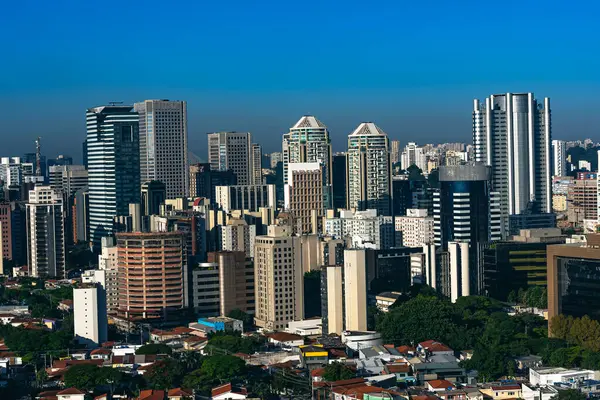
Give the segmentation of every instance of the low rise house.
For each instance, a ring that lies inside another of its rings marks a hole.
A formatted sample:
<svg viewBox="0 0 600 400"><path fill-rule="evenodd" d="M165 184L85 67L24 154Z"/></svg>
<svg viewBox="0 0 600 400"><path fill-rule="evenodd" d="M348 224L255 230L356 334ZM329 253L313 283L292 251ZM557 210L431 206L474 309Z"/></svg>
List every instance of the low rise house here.
<svg viewBox="0 0 600 400"><path fill-rule="evenodd" d="M167 394L167 396L168 400L179 400L192 399L194 398L194 394L193 390L189 389L175 388L174 389L170 389Z"/></svg>
<svg viewBox="0 0 600 400"><path fill-rule="evenodd" d="M410 365L406 363L390 363L385 365L385 371L390 374L394 374L396 378L396 383L416 384L416 380L412 373Z"/></svg>
<svg viewBox="0 0 600 400"><path fill-rule="evenodd" d="M57 392L56 397L57 400L85 400L85 397L86 393L76 388L70 388Z"/></svg>
<svg viewBox="0 0 600 400"><path fill-rule="evenodd" d="M105 348L97 348L99 349L95 349L90 352L90 359L94 360L98 359L103 360L109 360L112 354L112 350Z"/></svg>
<svg viewBox="0 0 600 400"><path fill-rule="evenodd" d="M194 333L202 336L206 336L211 333L222 331L234 331L243 332L243 321L227 317L222 316L216 317L201 318L195 323L190 323L188 327L196 331L198 331Z"/></svg>
<svg viewBox="0 0 600 400"><path fill-rule="evenodd" d="M176 327L170 330L164 330L156 329L151 331L150 336L150 341L154 343L161 343L173 340L174 339L181 339L186 337L194 333L193 329L186 327Z"/></svg>
<svg viewBox="0 0 600 400"><path fill-rule="evenodd" d="M302 336L318 336L322 334L322 318L312 318L304 320L294 321L288 322L288 327L284 330L289 333L296 334Z"/></svg>
<svg viewBox="0 0 600 400"><path fill-rule="evenodd" d="M269 343L279 347L291 349L292 348L297 348L304 345L304 339L302 336L290 333L284 332L275 332L264 335L268 338Z"/></svg>
<svg viewBox="0 0 600 400"><path fill-rule="evenodd" d="M454 351L446 345L442 343L438 342L434 340L429 340L420 343L417 347L417 351L423 355L447 355L454 356Z"/></svg>
<svg viewBox="0 0 600 400"><path fill-rule="evenodd" d="M235 400L246 399L248 398L248 394L246 389L242 387L238 388L233 387L231 383L227 383L212 389L211 394L211 400Z"/></svg>
<svg viewBox="0 0 600 400"><path fill-rule="evenodd" d="M540 386L536 387L532 385L523 384L521 385L522 393L522 398L525 400L550 400L558 394L558 389L551 385Z"/></svg>
<svg viewBox="0 0 600 400"><path fill-rule="evenodd" d="M507 384L497 384L487 385L482 388L480 388L480 392L484 394L485 397L490 398L496 400L502 400L518 398L522 398L522 392L521 385L517 383L511 383Z"/></svg>
<svg viewBox="0 0 600 400"><path fill-rule="evenodd" d="M328 364L329 356L329 352L320 345L308 345L304 346L300 346L300 363L301 367L310 369L311 370Z"/></svg>
<svg viewBox="0 0 600 400"><path fill-rule="evenodd" d="M431 380L426 382L425 385L428 391L435 392L442 392L455 389L455 385L451 382L447 380L441 379L434 379L436 380Z"/></svg>
<svg viewBox="0 0 600 400"><path fill-rule="evenodd" d="M69 299L64 299L59 302L57 308L62 311L69 312L73 311L73 300Z"/></svg>

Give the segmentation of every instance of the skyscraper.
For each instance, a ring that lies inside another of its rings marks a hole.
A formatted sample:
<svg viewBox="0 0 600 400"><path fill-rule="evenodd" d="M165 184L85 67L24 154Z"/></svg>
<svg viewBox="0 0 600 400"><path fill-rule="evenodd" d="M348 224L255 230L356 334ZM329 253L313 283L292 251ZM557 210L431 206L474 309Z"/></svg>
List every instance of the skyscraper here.
<svg viewBox="0 0 600 400"><path fill-rule="evenodd" d="M187 103L183 101L155 100L146 100L134 105L135 111L139 114L140 170L141 182L156 180L163 182L166 187L166 196L170 199L189 195L189 187L187 113Z"/></svg>
<svg viewBox="0 0 600 400"><path fill-rule="evenodd" d="M36 186L34 190L30 191L27 207L27 253L30 276L43 278L52 277L64 278L65 274L65 244L62 196L48 186Z"/></svg>
<svg viewBox="0 0 600 400"><path fill-rule="evenodd" d="M282 149L283 157L283 170L284 184L287 184L288 176L288 165L291 163L311 163L318 162L323 165L323 185L327 187L331 184L331 170L332 160L331 143L327 127L320 121L313 116L303 116L295 125L291 127L289 132L283 135Z"/></svg>
<svg viewBox="0 0 600 400"><path fill-rule="evenodd" d="M263 183L262 170L262 147L256 143L252 143L251 147L252 163L252 174L253 184L258 185Z"/></svg>
<svg viewBox="0 0 600 400"><path fill-rule="evenodd" d="M319 223L325 215L323 187L323 164L314 162L312 163L292 163L288 164L288 178L285 187L285 209L289 211L299 222L299 233L317 233Z"/></svg>
<svg viewBox="0 0 600 400"><path fill-rule="evenodd" d="M336 153L332 158L332 196L333 208L338 209L344 209L348 206L346 205L347 197L346 191L347 187L347 168L346 153Z"/></svg>
<svg viewBox="0 0 600 400"><path fill-rule="evenodd" d="M566 157L567 157L566 150L566 145L565 141L559 140L552 140L552 176L566 176L567 169L566 166L567 162Z"/></svg>
<svg viewBox="0 0 600 400"><path fill-rule="evenodd" d="M407 170L410 166L414 165L423 171L427 171L426 158L422 147L418 147L416 143L410 141L406 146L404 150L401 155L401 169Z"/></svg>
<svg viewBox="0 0 600 400"><path fill-rule="evenodd" d="M127 216L129 211L128 207L130 203L139 203L140 193L140 181L139 118L132 106L114 105L108 105L88 109L86 114L87 128L89 211L90 241L99 249L101 238L112 233L114 216Z"/></svg>
<svg viewBox="0 0 600 400"><path fill-rule="evenodd" d="M236 176L238 185L253 185L252 152L252 138L250 133L246 132L218 132L218 133L208 133L208 160L212 170L219 171L224 171L231 170Z"/></svg>
<svg viewBox="0 0 600 400"><path fill-rule="evenodd" d="M391 180L388 138L387 134L372 122L363 122L348 136L347 169L347 207L359 210L375 209L379 215L391 215Z"/></svg>
<svg viewBox="0 0 600 400"><path fill-rule="evenodd" d="M505 230L509 225L509 215L520 214L532 207L528 204L533 201L541 213L551 213L551 162L550 158L551 132L551 115L549 98L545 98L543 103L538 102L532 93L508 93L489 96L482 105L479 100L474 100L473 121L473 139L475 147L475 161L483 162L492 167L492 188L501 195L501 209Z"/></svg>
<svg viewBox="0 0 600 400"><path fill-rule="evenodd" d="M144 182L141 186L141 215L147 216L150 215L160 215L160 206L166 201L166 185L160 181L150 181L148 182Z"/></svg>
<svg viewBox="0 0 600 400"><path fill-rule="evenodd" d="M58 192L64 194L66 200L67 199L74 195L79 190L88 186L88 172L83 165L55 165L49 167L49 182L51 187Z"/></svg>

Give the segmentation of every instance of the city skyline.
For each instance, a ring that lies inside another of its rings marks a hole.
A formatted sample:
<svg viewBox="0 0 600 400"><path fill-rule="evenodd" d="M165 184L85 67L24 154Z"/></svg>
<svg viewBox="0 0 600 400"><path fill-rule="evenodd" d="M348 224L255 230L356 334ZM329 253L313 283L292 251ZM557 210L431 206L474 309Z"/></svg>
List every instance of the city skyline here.
<svg viewBox="0 0 600 400"><path fill-rule="evenodd" d="M43 150L48 156L63 151L80 160L79 142L85 138L85 121L80 117L83 110L117 100L129 104L146 99L186 100L189 105L189 149L204 157L206 132L249 131L267 153L278 149L271 137L283 134L302 114L315 115L329 127L334 151L343 150L345 138L361 121L372 121L403 144L409 141L425 142L470 141L470 111L472 100L495 93L530 92L552 99L554 111L554 139L596 136L600 122L600 115L594 112L594 99L600 87L597 76L600 59L595 51L593 10L599 6L589 2L589 13L519 3L519 11L480 2L458 8L439 1L432 5L386 3L370 8L347 2L343 7L310 1L302 5L310 17L328 22L313 30L304 30L305 18L297 18L299 11L290 5L265 3L251 5L235 1L230 5L185 3L171 10L152 6L152 1L140 10L132 5L103 5L103 18L94 18L91 5L79 4L75 6L42 4L31 9L16 3L8 5L0 30L7 38L18 32L17 39L7 42L2 51L8 61L0 66L0 74L11 78L0 81L0 137L12 136L5 151L18 154L31 150L34 137L42 136ZM167 34L154 39L152 53L162 55L145 64L136 61L147 58L145 47L133 45L140 32L155 28L151 22L160 19L163 32L177 32L177 39ZM119 26L119 40L111 43L111 55L89 63L90 43L100 42L107 26ZM496 26L519 26L519 30L507 30L490 44ZM44 104L36 109L36 120L31 120L31 104ZM355 30L368 20L374 28Z"/></svg>

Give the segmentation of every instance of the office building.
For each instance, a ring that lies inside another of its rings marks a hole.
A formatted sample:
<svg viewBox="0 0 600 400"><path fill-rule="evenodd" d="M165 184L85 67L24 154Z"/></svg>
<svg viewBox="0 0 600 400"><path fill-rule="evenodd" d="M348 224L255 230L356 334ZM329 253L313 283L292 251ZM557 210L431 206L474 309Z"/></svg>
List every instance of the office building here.
<svg viewBox="0 0 600 400"><path fill-rule="evenodd" d="M234 251L223 251L208 254L208 262L218 264L219 284L219 315L226 316L233 310L238 309L250 314L255 314L255 280L254 265L251 259L247 258L244 252Z"/></svg>
<svg viewBox="0 0 600 400"><path fill-rule="evenodd" d="M303 278L303 270L301 259L300 238L292 236L292 227L283 225L270 225L267 236L257 236L255 243L255 289L256 307L255 322L258 327L270 330L282 330L286 328L288 322L304 319Z"/></svg>
<svg viewBox="0 0 600 400"><path fill-rule="evenodd" d="M188 196L189 188L187 112L187 103L183 101L155 100L146 100L134 104L134 109L139 115L140 180L144 182L149 181L159 181L165 184L167 198L174 198Z"/></svg>
<svg viewBox="0 0 600 400"><path fill-rule="evenodd" d="M151 181L145 182L141 185L141 215L145 216L154 215L159 215L161 206L166 200L166 186L163 182L157 181Z"/></svg>
<svg viewBox="0 0 600 400"><path fill-rule="evenodd" d="M547 269L546 248L551 244L560 244L566 241L559 228L548 228L546 229L538 229L522 230L518 236L512 236L510 240L488 243L481 245L482 259L482 268L484 275L484 289L486 294L491 297L505 302L511 292L517 293L521 289L526 289L534 286L547 287Z"/></svg>
<svg viewBox="0 0 600 400"><path fill-rule="evenodd" d="M252 165L252 141L251 134L247 132L243 133L239 132L218 132L218 133L208 133L208 161L212 170L221 171L232 171L236 176L238 185L250 185L254 184L253 170Z"/></svg>
<svg viewBox="0 0 600 400"><path fill-rule="evenodd" d="M223 211L228 212L231 210L240 210L257 211L263 207L271 207L276 208L276 200L275 185L234 185L230 186L217 186L215 190L215 197L214 204L218 205Z"/></svg>
<svg viewBox="0 0 600 400"><path fill-rule="evenodd" d="M319 230L319 223L325 215L323 177L324 169L321 163L315 162L313 163L291 163L287 165L288 178L285 187L285 200L284 205L286 210L290 212L297 221L299 227L297 232L301 234L311 233L316 234Z"/></svg>
<svg viewBox="0 0 600 400"><path fill-rule="evenodd" d="M249 225L244 219L238 218L229 218L227 225L220 225L219 229L221 233L220 238L220 247L222 251L238 252L242 252L249 258L254 258L254 246L256 235L256 225Z"/></svg>
<svg viewBox="0 0 600 400"><path fill-rule="evenodd" d="M535 213L551 213L551 178L552 174L551 163L551 115L549 98L545 98L543 102L538 102L531 93L507 93L489 96L482 104L479 100L474 100L473 121L473 138L475 149L475 160L486 164L492 167L492 187L500 196L500 203L503 222L503 236L505 236L509 225L509 216L521 214L527 211L531 201L537 204Z"/></svg>
<svg viewBox="0 0 600 400"><path fill-rule="evenodd" d="M203 317L212 317L220 315L220 291L219 268L218 262L202 262L194 265L191 271L191 305L198 316Z"/></svg>
<svg viewBox="0 0 600 400"><path fill-rule="evenodd" d="M409 167L414 165L424 172L428 171L427 170L427 162L423 147L416 146L418 145L413 142L409 142L405 147L401 155L401 168L404 170L408 170Z"/></svg>
<svg viewBox="0 0 600 400"><path fill-rule="evenodd" d="M27 258L30 276L44 278L54 277L59 278L65 277L65 245L62 197L48 186L36 186L34 190L30 191L26 214L27 238Z"/></svg>
<svg viewBox="0 0 600 400"><path fill-rule="evenodd" d="M559 140L552 140L552 175L555 177L559 177L566 176L567 172L567 160L566 145L565 141Z"/></svg>
<svg viewBox="0 0 600 400"><path fill-rule="evenodd" d="M415 247L422 247L433 242L434 236L434 221L433 217L429 216L426 209L407 209L406 216L395 216L395 228L396 246Z"/></svg>
<svg viewBox="0 0 600 400"><path fill-rule="evenodd" d="M391 215L391 177L388 139L387 134L373 123L369 122L360 124L348 137L347 167L347 205L349 209L363 210L372 209L377 210L378 215Z"/></svg>
<svg viewBox="0 0 600 400"><path fill-rule="evenodd" d="M116 235L118 251L119 285L119 314L127 319L141 319L160 318L169 310L181 309L187 306L187 256L185 246L185 236L180 232L163 232L141 233L120 233Z"/></svg>
<svg viewBox="0 0 600 400"><path fill-rule="evenodd" d="M251 162L252 172L252 182L256 185L263 184L262 167L262 147L256 143L252 143L251 146L252 164Z"/></svg>
<svg viewBox="0 0 600 400"><path fill-rule="evenodd" d="M340 217L326 218L325 221L324 233L335 238L347 240L349 248L361 248L384 249L390 248L395 245L394 234L394 224L393 217L389 216L378 216L376 210L370 210L353 212L348 210L340 210Z"/></svg>
<svg viewBox="0 0 600 400"><path fill-rule="evenodd" d="M49 167L49 181L50 187L59 193L64 194L66 200L71 197L79 190L88 186L88 172L83 165L57 165Z"/></svg>
<svg viewBox="0 0 600 400"><path fill-rule="evenodd" d="M409 208L414 208L412 202L413 196L412 185L417 181L410 181L403 176L394 176L392 179L392 211L394 216L405 216Z"/></svg>
<svg viewBox="0 0 600 400"><path fill-rule="evenodd" d="M501 219L500 208L496 196L491 190L491 183L490 178L491 168L482 164L471 164L473 165L441 166L439 172L440 187L434 194L434 243L445 251L449 251L448 242L465 242L470 243L470 250L469 262L470 268L469 277L471 288L464 288L461 292L477 293L481 290L483 278L477 268L478 262L477 246L481 243L501 239ZM453 248L450 256L463 257L464 245L457 243ZM450 269L449 273L452 274L452 265L446 264ZM459 262L455 258L447 260ZM444 273L442 269L438 269L438 273ZM451 274L450 279L455 279Z"/></svg>
<svg viewBox="0 0 600 400"><path fill-rule="evenodd" d="M74 196L72 208L73 208L72 214L73 238L73 243L84 242L89 242L90 237L89 235L90 231L89 224L89 191L88 186L77 191Z"/></svg>
<svg viewBox="0 0 600 400"><path fill-rule="evenodd" d="M526 211L525 213L509 216L509 235L517 235L522 229L532 229L551 228L556 227L556 214L552 213L540 213L532 211Z"/></svg>
<svg viewBox="0 0 600 400"><path fill-rule="evenodd" d="M597 202L598 196L598 185L596 179L574 179L569 186L566 199L567 205L566 205L568 221L577 225L581 226L585 220L597 220L598 206Z"/></svg>
<svg viewBox="0 0 600 400"><path fill-rule="evenodd" d="M334 209L347 209L347 191L346 193L347 185L347 162L345 153L335 153L332 158L332 204Z"/></svg>
<svg viewBox="0 0 600 400"><path fill-rule="evenodd" d="M215 194L217 186L229 186L237 184L237 179L235 174L230 170L225 171L213 170L210 164L206 163L207 164L198 164L190 165L190 197L204 197L214 202L216 194Z"/></svg>
<svg viewBox="0 0 600 400"><path fill-rule="evenodd" d="M561 313L566 316L581 317L587 315L593 319L600 320L600 235L596 234L586 234L587 243L553 245L547 246L548 296L548 320Z"/></svg>
<svg viewBox="0 0 600 400"><path fill-rule="evenodd" d="M295 125L291 127L288 133L283 135L282 148L284 185L288 183L288 166L292 163L319 163L323 165L323 186L328 187L331 185L331 176L332 160L331 143L327 126L313 116L306 115L300 118Z"/></svg>
<svg viewBox="0 0 600 400"><path fill-rule="evenodd" d="M88 109L86 114L87 126L89 213L90 242L99 249L101 238L113 234L113 217L127 215L129 203L138 203L140 198L139 129L139 117L132 106L108 105Z"/></svg>
<svg viewBox="0 0 600 400"><path fill-rule="evenodd" d="M79 344L89 347L97 347L101 344L107 341L107 328L108 324L107 319L106 301L103 289L98 284L85 284L73 289L73 306L74 334L75 338Z"/></svg>
<svg viewBox="0 0 600 400"><path fill-rule="evenodd" d="M12 229L12 205L8 202L0 202L0 266L4 265L3 264L3 260L13 260Z"/></svg>
<svg viewBox="0 0 600 400"><path fill-rule="evenodd" d="M390 158L392 165L395 165L401 162L400 142L397 140L392 140L391 143Z"/></svg>

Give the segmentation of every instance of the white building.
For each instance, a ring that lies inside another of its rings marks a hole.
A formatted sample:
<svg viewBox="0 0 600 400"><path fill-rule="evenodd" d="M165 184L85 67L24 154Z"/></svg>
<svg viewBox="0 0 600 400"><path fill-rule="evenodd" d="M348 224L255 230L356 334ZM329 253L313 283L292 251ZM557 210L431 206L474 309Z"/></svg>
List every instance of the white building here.
<svg viewBox="0 0 600 400"><path fill-rule="evenodd" d="M134 103L134 109L139 115L140 157L140 173L142 182L157 180L165 184L167 198L176 198L189 195L189 188L187 110L187 103L183 101L155 100L145 100L144 102Z"/></svg>
<svg viewBox="0 0 600 400"><path fill-rule="evenodd" d="M433 242L434 236L434 218L428 216L427 209L407 209L407 216L396 216L395 219L396 245L408 247L420 247Z"/></svg>
<svg viewBox="0 0 600 400"><path fill-rule="evenodd" d="M426 158L423 148L418 146L413 142L409 142L402 153L401 158L401 168L406 171L410 166L414 165L423 171L427 171L427 167Z"/></svg>
<svg viewBox="0 0 600 400"><path fill-rule="evenodd" d="M535 369L531 368L529 371L529 381L532 386L545 385L552 385L556 383L563 382L567 383L570 382L575 382L579 380L587 380L594 379L594 371L590 370L577 369L555 368L550 367L548 368L541 368Z"/></svg>
<svg viewBox="0 0 600 400"><path fill-rule="evenodd" d="M367 331L367 275L366 254L365 250L350 249L344 251L344 300L345 330L356 331Z"/></svg>
<svg viewBox="0 0 600 400"><path fill-rule="evenodd" d="M379 215L391 215L391 170L388 137L386 133L373 123L367 122L361 124L348 136L347 167L347 208L359 210L375 209Z"/></svg>
<svg viewBox="0 0 600 400"><path fill-rule="evenodd" d="M101 286L94 284L88 284L73 289L74 328L75 339L81 344L84 344L89 347L95 347L107 340L107 315L105 294Z"/></svg>
<svg viewBox="0 0 600 400"><path fill-rule="evenodd" d="M245 252L247 258L254 258L254 246L256 235L256 225L248 225L246 221L240 218L230 218L227 223L227 225L219 225L219 229L221 233L221 250L228 251L240 251Z"/></svg>
<svg viewBox="0 0 600 400"><path fill-rule="evenodd" d="M470 296L470 271L469 248L470 244L467 242L456 242L448 242L448 246L450 273L450 300L455 303L459 296Z"/></svg>
<svg viewBox="0 0 600 400"><path fill-rule="evenodd" d="M559 140L552 140L552 176L566 176L567 170L566 166L567 162L566 145L565 141Z"/></svg>
<svg viewBox="0 0 600 400"><path fill-rule="evenodd" d="M395 246L394 235L393 216L377 216L377 210L372 210L358 211L354 212L349 210L340 210L340 217L326 219L324 231L325 235L345 239L350 242L350 247L357 248L386 249Z"/></svg>
<svg viewBox="0 0 600 400"><path fill-rule="evenodd" d="M60 193L64 193L67 197L71 197L79 190L88 186L88 172L83 165L62 165L58 166L49 166L49 184L54 190Z"/></svg>
<svg viewBox="0 0 600 400"><path fill-rule="evenodd" d="M205 262L199 264L193 268L191 273L192 277L192 303L195 313L202 317L220 316L220 297L221 293L220 289L219 266L218 262Z"/></svg>
<svg viewBox="0 0 600 400"><path fill-rule="evenodd" d="M274 184L265 185L245 185L217 186L215 189L215 202L223 211L228 212L232 210L259 211L260 208L267 207L276 208L276 189Z"/></svg>
<svg viewBox="0 0 600 400"><path fill-rule="evenodd" d="M211 166L211 170L222 171L231 170L237 176L237 185L250 185L254 184L252 155L252 138L250 132L219 132L208 134L208 161Z"/></svg>
<svg viewBox="0 0 600 400"><path fill-rule="evenodd" d="M287 134L283 134L282 146L283 168L284 185L288 183L288 166L292 163L320 163L323 167L323 186L328 187L331 183L332 154L330 137L327 127L320 121L313 116L306 115L300 118Z"/></svg>
<svg viewBox="0 0 600 400"><path fill-rule="evenodd" d="M482 162L492 167L492 187L500 193L501 211L504 226L508 227L509 215L520 214L528 209L528 203L533 200L538 204L541 212L550 213L552 208L551 183L552 172L551 163L551 122L550 99L544 98L543 103L537 101L532 93L507 93L489 96L482 105L479 100L474 100L473 119L473 137L475 148L475 161Z"/></svg>
<svg viewBox="0 0 600 400"><path fill-rule="evenodd" d="M29 194L29 201L26 206L27 246L27 253L30 276L43 278L52 277L61 278L65 276L65 246L63 208L62 196L48 186L36 186Z"/></svg>

